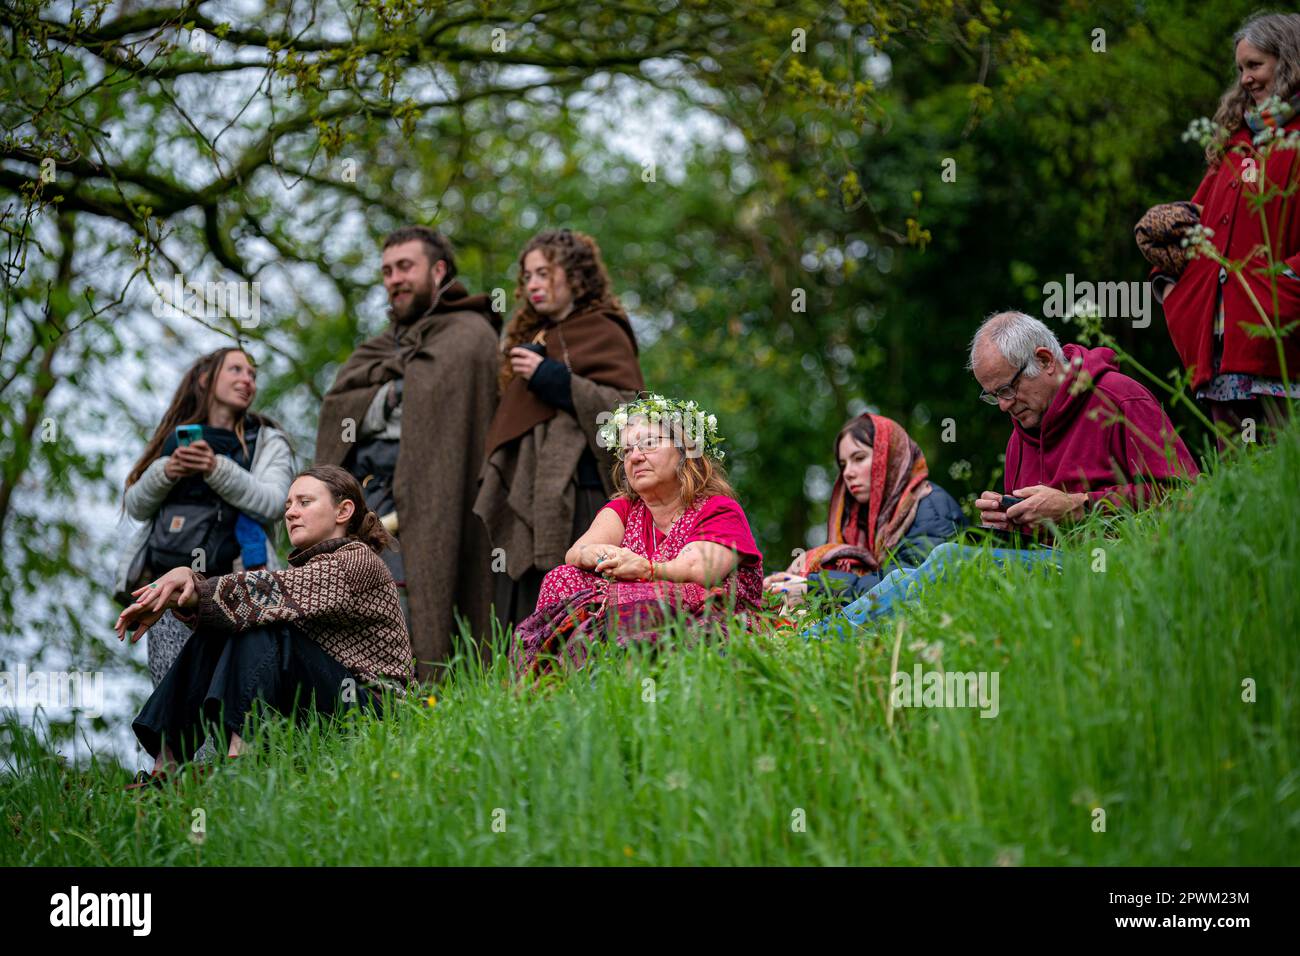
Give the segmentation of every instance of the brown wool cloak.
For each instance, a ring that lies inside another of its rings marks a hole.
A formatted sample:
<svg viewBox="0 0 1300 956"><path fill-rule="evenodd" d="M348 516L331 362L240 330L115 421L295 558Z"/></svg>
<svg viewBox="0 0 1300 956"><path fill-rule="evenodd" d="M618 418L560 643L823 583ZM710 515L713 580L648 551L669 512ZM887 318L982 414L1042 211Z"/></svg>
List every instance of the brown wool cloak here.
<svg viewBox="0 0 1300 956"><path fill-rule="evenodd" d="M395 326L360 344L340 371L322 403L316 445L316 463L346 465L355 448L355 433L378 389L387 381L404 377L402 427L394 488L418 676L426 681L434 674L431 665L450 658L457 611L465 619L476 639L490 635L491 577L490 549L486 533L472 512L487 432L496 407L500 319L490 308L487 295L469 296L460 282L454 282L430 311L410 324Z"/></svg>
<svg viewBox="0 0 1300 956"><path fill-rule="evenodd" d="M576 414L564 413L536 396L522 378L513 378L504 393L488 438L488 458L482 469L482 483L473 509L486 526L493 546L505 549L506 571L516 582L531 568L546 571L560 564L571 544L576 496L575 475L584 448L590 448L596 459L606 494L612 496L613 450L600 447L597 437L598 418L644 389L634 332L622 310L602 306L571 316L546 331L547 357L565 363L571 370L571 392Z"/></svg>

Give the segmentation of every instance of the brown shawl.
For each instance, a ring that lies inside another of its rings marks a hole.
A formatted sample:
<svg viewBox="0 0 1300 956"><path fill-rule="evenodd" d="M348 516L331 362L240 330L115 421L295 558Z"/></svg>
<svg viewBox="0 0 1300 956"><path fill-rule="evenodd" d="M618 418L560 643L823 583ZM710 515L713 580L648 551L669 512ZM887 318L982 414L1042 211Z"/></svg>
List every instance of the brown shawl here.
<svg viewBox="0 0 1300 956"><path fill-rule="evenodd" d="M860 573L878 571L887 554L896 546L913 522L921 499L931 492L932 486L928 480L928 467L921 449L902 427L891 419L867 413L874 426L869 498L865 509L848 491L841 470L832 490L828 520L828 543L807 552L804 557L805 574L830 569Z"/></svg>
<svg viewBox="0 0 1300 956"><path fill-rule="evenodd" d="M566 362L572 372L571 390L575 413L556 414L558 410L534 395L520 377L512 380L503 396L487 445L489 450L474 511L486 524L493 548L504 548L507 574L517 581L530 569L548 570L562 563L572 540L572 526L576 500L575 474L584 448L590 448L595 456L607 494L612 496L612 450L601 447L597 435L600 414L609 412L644 389L632 328L620 310L604 308L572 315L546 333L547 356Z"/></svg>
<svg viewBox="0 0 1300 956"><path fill-rule="evenodd" d="M403 426L394 489L412 625L412 643L421 680L432 676L430 664L443 662L451 656L456 612L465 618L476 639L489 635L491 596L490 549L485 531L472 512L487 430L496 406L500 318L491 311L487 296L470 296L459 282L452 283L429 312L412 323L391 327L359 345L340 371L322 404L316 446L316 462L344 465L355 447L357 428L381 384L403 376Z"/></svg>
<svg viewBox="0 0 1300 956"><path fill-rule="evenodd" d="M575 376L579 375L596 383L635 394L645 387L637 357L638 347L629 320L620 308L607 302L570 315L558 323L546 323L539 335L546 347L546 357L564 363ZM558 409L537 396L523 379L516 375L506 388L489 432L486 449L488 458L499 447L532 431L537 425L554 417Z"/></svg>

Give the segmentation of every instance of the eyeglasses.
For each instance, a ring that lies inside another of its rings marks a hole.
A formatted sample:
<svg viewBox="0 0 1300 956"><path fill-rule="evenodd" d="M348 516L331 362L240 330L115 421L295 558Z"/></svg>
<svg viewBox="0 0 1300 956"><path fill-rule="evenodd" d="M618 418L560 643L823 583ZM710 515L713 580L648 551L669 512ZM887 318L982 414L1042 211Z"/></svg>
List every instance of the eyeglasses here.
<svg viewBox="0 0 1300 956"><path fill-rule="evenodd" d="M1027 361L1007 384L992 391L981 391L978 398L985 403L994 406L998 405L1000 401L1013 399L1016 394L1016 383L1029 365Z"/></svg>
<svg viewBox="0 0 1300 956"><path fill-rule="evenodd" d="M651 436L629 446L621 446L615 450L615 457L621 461L629 457L635 450L639 450L646 454L657 450L670 443L669 438L662 436Z"/></svg>

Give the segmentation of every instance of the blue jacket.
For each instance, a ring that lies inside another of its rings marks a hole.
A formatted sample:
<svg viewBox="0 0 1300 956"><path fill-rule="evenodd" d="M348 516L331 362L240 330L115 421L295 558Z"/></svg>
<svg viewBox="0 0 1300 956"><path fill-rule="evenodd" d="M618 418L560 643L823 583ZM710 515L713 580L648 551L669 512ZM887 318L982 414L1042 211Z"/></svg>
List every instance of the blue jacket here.
<svg viewBox="0 0 1300 956"><path fill-rule="evenodd" d="M830 570L822 571L809 579L810 592L815 588L834 595L840 600L851 601L863 596L894 568L909 568L919 566L937 545L955 537L968 522L956 500L938 484L932 482L932 492L920 501L913 522L895 548L892 558L887 558L878 573L859 574Z"/></svg>

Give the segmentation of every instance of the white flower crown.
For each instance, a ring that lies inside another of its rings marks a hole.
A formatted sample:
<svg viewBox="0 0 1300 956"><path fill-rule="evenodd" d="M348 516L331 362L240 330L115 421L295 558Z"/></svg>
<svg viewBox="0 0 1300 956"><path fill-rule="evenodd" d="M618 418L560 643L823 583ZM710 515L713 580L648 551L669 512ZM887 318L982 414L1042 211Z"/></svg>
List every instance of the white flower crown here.
<svg viewBox="0 0 1300 956"><path fill-rule="evenodd" d="M725 452L719 447L724 440L718 433L716 416L708 413L693 400L684 402L653 393L643 394L634 400L623 404L610 413L602 413L603 422L598 419L598 437L601 447L615 449L619 447L621 431L634 418L646 418L652 425L669 424L680 426L687 443L685 453L692 458L702 452L720 462L725 459Z"/></svg>

